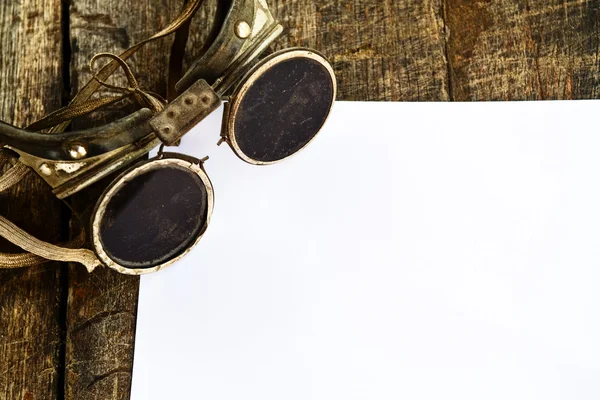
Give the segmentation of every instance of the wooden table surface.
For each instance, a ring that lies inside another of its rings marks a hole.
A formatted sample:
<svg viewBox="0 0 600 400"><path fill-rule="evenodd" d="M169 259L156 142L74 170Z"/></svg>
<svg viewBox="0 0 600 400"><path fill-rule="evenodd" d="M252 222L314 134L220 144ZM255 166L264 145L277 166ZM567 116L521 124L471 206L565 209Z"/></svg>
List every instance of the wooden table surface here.
<svg viewBox="0 0 600 400"><path fill-rule="evenodd" d="M273 12L288 29L275 47L306 46L318 49L330 57L339 80L339 100L422 101L530 100L598 98L600 85L600 0L268 0ZM139 280L101 269L89 275L82 266L53 263L44 267L0 272L0 399L125 399L129 397ZM165 26L181 6L181 1L149 0L1 0L0 5L0 119L21 126L67 103L72 95L91 77L87 62L97 51L119 52ZM0 196L0 212L40 238L55 242L69 237L69 211L37 176L31 175L16 188ZM164 94L169 39L147 46L131 62L144 88ZM198 53L216 0L207 2L194 20L187 63ZM74 203L85 208L92 193L74 199ZM4 242L0 242L0 251L18 251ZM402 127L402 116L398 114L398 125ZM105 112L96 118L108 118Z"/></svg>

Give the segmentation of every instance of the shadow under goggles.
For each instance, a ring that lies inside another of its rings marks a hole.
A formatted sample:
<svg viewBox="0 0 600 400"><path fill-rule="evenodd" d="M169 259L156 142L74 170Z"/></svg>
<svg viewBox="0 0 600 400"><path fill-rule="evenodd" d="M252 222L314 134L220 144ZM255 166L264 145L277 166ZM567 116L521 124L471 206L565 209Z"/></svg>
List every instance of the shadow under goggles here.
<svg viewBox="0 0 600 400"><path fill-rule="evenodd" d="M54 246L30 237L8 221L0 222L0 235L24 249L44 259L81 262L90 270L103 264L123 274L137 275L157 271L182 258L198 243L209 225L214 202L213 187L203 167L203 160L180 154L160 152L158 157L138 162L143 156L156 147L176 145L185 134L225 102L221 141L227 143L241 160L256 165L268 165L284 160L304 148L319 132L327 119L336 96L336 81L332 67L324 56L313 50L291 48L260 57L284 29L273 17L264 0L220 0L211 44L204 53L174 85L177 94L171 102L156 109L144 108L120 120L104 126L82 131L62 132L68 123L55 126L51 134L21 129L0 122L0 143L19 154L19 162L36 171L53 189L58 198L63 199L117 171L123 171L107 188L97 202L88 227L93 251ZM197 9L202 0L188 2L174 22L150 40L181 30ZM71 105L85 102L98 87L98 77L105 79L118 68L119 60L113 60L80 92ZM119 56L124 60L139 48L141 43Z"/></svg>

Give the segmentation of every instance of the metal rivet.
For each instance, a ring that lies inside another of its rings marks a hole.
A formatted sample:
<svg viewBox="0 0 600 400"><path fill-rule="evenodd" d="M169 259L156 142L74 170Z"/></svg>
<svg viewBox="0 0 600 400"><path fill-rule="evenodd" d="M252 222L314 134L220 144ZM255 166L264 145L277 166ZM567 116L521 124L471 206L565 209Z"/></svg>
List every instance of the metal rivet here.
<svg viewBox="0 0 600 400"><path fill-rule="evenodd" d="M48 176L52 175L52 170L48 164L44 163L39 166L39 170L41 174L45 176Z"/></svg>
<svg viewBox="0 0 600 400"><path fill-rule="evenodd" d="M191 97L186 97L184 100L185 104L190 105L192 105L194 102L194 98L190 96Z"/></svg>
<svg viewBox="0 0 600 400"><path fill-rule="evenodd" d="M169 111L167 114L168 117L170 118L174 118L176 115L177 114L173 111Z"/></svg>
<svg viewBox="0 0 600 400"><path fill-rule="evenodd" d="M204 96L203 96L201 100L204 104L208 104L210 100L210 98L206 95Z"/></svg>
<svg viewBox="0 0 600 400"><path fill-rule="evenodd" d="M68 151L71 158L76 159L80 159L86 156L87 154L87 150L83 145L79 144L74 144L72 145L71 145Z"/></svg>
<svg viewBox="0 0 600 400"><path fill-rule="evenodd" d="M169 126L164 126L166 127L162 128L162 132L165 134L169 134L171 131L171 127Z"/></svg>
<svg viewBox="0 0 600 400"><path fill-rule="evenodd" d="M249 24L245 21L241 21L236 24L235 29L235 33L239 38L244 39L248 38L250 36L251 32L251 28Z"/></svg>

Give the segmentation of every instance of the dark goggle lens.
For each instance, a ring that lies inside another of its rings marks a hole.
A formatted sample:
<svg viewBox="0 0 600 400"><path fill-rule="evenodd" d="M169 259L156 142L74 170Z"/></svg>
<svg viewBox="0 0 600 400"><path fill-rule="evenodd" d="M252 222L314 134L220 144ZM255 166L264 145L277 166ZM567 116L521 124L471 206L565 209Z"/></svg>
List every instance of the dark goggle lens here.
<svg viewBox="0 0 600 400"><path fill-rule="evenodd" d="M336 95L336 83L332 68L325 58L312 51L299 49L294 49L275 54L262 61L252 70L233 96L230 111L227 136L234 150L243 160L255 164L269 164L285 159L305 147L321 129L328 117Z"/></svg>
<svg viewBox="0 0 600 400"><path fill-rule="evenodd" d="M95 251L101 260L110 267L126 273L137 274L151 272L166 266L182 256L197 243L207 227L212 209L213 199L212 188L209 180L200 166L178 158L165 158L148 161L122 174L100 199L93 217L92 233Z"/></svg>

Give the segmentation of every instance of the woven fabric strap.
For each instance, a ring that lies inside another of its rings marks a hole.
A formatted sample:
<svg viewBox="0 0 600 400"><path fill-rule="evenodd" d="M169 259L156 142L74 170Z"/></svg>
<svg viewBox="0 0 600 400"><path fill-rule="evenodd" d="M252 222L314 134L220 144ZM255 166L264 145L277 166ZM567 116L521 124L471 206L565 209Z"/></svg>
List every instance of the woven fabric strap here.
<svg viewBox="0 0 600 400"><path fill-rule="evenodd" d="M5 269L11 269L22 268L26 266L34 266L46 263L46 262L51 261L39 255L27 252L29 253L0 253L0 268ZM61 246L71 249L76 249L82 247L85 243L86 238L85 235L85 231L82 229L77 237L71 241ZM26 232L25 234L30 237ZM9 238L13 236L9 236Z"/></svg>
<svg viewBox="0 0 600 400"><path fill-rule="evenodd" d="M74 249L53 245L40 240L27 233L5 218L0 216L0 236L7 238L9 241L30 253L38 256L46 260L68 262L77 262L82 264L91 272L101 264L93 252L87 249ZM3 261L0 257L0 266ZM18 261L24 261L20 258Z"/></svg>
<svg viewBox="0 0 600 400"><path fill-rule="evenodd" d="M20 181L31 171L30 168L21 163L17 163L12 167L0 177L0 193L1 193L9 189Z"/></svg>
<svg viewBox="0 0 600 400"><path fill-rule="evenodd" d="M56 250L57 246L47 249L42 248L39 252L36 246L37 242L45 243L37 240L8 221L4 218L0 217L0 222L3 226L0 230L0 237L3 237L27 251L26 253L0 253L0 269L11 269L39 265L49 261L49 259L42 256L48 252ZM17 161L15 155L9 152L0 150L0 162L5 162L14 164L4 175L0 176L0 194L9 189L16 184L29 173L31 169ZM81 228L79 236L64 245L66 248L73 249L79 248L85 244L85 230ZM25 243L26 247L20 246L21 240L18 238L23 236L30 240ZM14 227L14 232L10 230Z"/></svg>

